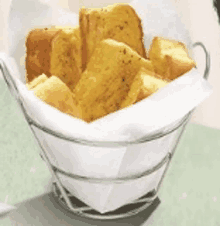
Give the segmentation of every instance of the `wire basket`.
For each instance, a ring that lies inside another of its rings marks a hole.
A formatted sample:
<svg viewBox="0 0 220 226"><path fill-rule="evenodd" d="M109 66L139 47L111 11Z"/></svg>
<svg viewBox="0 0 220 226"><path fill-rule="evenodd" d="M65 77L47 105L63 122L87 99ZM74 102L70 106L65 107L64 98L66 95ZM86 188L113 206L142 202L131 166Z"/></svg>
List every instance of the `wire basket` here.
<svg viewBox="0 0 220 226"><path fill-rule="evenodd" d="M113 144L110 142L94 142L76 139L72 137L69 137L64 134L49 129L39 124L29 116L24 106L17 88L12 76L3 59L0 59L0 64L4 79L7 84L9 89L17 101L31 130L33 133L41 149L40 155L46 163L53 177L54 181L52 186L52 190L55 198L63 207L69 211L82 216L95 219L114 219L127 217L136 214L152 205L158 196L158 192L159 190L177 146L187 123L194 110L191 111L186 115L183 118L170 128L165 128L153 134L148 135L137 141L133 142L114 142L114 146L127 146L150 142L167 136L170 134L175 134L172 144L167 154L162 158L160 162L155 165L151 168L138 174L114 178L104 178L88 177L76 174L69 173L55 165L51 160L41 142L38 135L36 133L36 129L42 132L62 140L95 147L106 147ZM155 188L143 196L113 211L105 213L100 213L78 199L72 194L63 185L58 174L81 181L85 181L91 183L103 183L118 184L146 177L162 169L164 166L160 179ZM207 79L208 77L210 65L210 57L206 49L202 43L196 42L193 47L199 46L203 48L206 56L206 66L204 74L204 78Z"/></svg>

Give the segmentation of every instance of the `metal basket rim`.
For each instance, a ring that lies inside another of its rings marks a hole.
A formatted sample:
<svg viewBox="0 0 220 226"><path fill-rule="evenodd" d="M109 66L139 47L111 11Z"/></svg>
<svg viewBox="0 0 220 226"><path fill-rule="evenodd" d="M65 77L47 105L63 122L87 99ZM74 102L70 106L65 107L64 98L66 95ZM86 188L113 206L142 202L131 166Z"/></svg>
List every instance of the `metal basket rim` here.
<svg viewBox="0 0 220 226"><path fill-rule="evenodd" d="M9 88L13 89L14 90L10 90L15 96L21 108L28 123L49 134L56 137L67 141L71 141L77 143L78 143L89 146L109 147L114 146L114 147L119 146L125 146L142 143L151 141L162 137L167 135L176 130L183 124L185 123L190 116L194 110L194 109L189 112L184 116L183 116L181 121L173 128L166 130L167 126L160 129L142 137L142 138L138 139L134 141L95 141L76 138L71 137L66 135L61 132L58 132L41 125L31 118L28 114L26 110L22 101L22 99L15 82L12 78L10 67L8 66L2 58L0 58L0 68L2 71L3 77ZM197 43L194 43L193 47L197 47L198 46L202 47L205 53L206 57L206 66L205 71L203 76L205 79L209 79L208 78L210 67L210 56L203 43L199 42L195 42ZM167 131L165 133L164 130L165 130Z"/></svg>
<svg viewBox="0 0 220 226"><path fill-rule="evenodd" d="M123 183L129 181L135 180L149 175L159 170L166 164L171 160L172 156L173 150L172 151L167 153L160 161L150 168L142 172L141 172L127 176L119 177L110 177L106 178L100 177L93 177L83 176L71 173L69 173L64 170L60 169L61 168L54 166L52 163L51 165L54 171L60 174L64 175L73 179L78 180L84 181L92 183L105 183L109 184L114 183Z"/></svg>
<svg viewBox="0 0 220 226"><path fill-rule="evenodd" d="M138 139L134 141L95 141L82 139L74 138L69 136L63 135L65 134L50 129L44 126L42 126L35 121L34 121L28 116L26 116L27 119L30 124L30 125L34 126L40 130L55 137L68 141L70 141L84 145L89 146L108 147L118 147L139 144L152 141L163 137L175 131L183 125L189 118L192 113L193 113L194 109L193 110L186 114L177 125L169 129L165 132L160 132L166 129L166 127L161 129L160 130L142 137L143 138Z"/></svg>
<svg viewBox="0 0 220 226"><path fill-rule="evenodd" d="M46 133L56 137L67 141L71 141L85 145L90 146L108 147L112 146L116 147L117 146L127 146L129 145L142 143L154 140L163 137L176 130L188 119L193 110L186 114L178 124L165 132L162 131L167 129L167 127L161 128L158 132L158 130L146 135L141 138L134 141L95 141L76 138L69 136L66 135L61 132L55 131L45 126L43 126L38 123L29 116L24 105L21 97L17 87L14 80L12 78L10 70L6 64L3 59L1 59L0 64L2 71L4 79L8 86L12 88L10 84L12 84L13 88L16 93L14 93L19 104L22 109L24 115L26 119L29 124L36 127L42 131ZM10 91L13 93L12 89Z"/></svg>

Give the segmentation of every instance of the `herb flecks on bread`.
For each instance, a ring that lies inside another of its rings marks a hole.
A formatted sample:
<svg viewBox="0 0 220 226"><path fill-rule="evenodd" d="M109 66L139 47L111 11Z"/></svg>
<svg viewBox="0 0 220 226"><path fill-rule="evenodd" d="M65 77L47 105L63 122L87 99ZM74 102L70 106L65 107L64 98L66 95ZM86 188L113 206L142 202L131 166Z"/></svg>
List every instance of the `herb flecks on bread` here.
<svg viewBox="0 0 220 226"><path fill-rule="evenodd" d="M77 26L78 27L70 28L65 28L61 30L58 35L54 38L52 43L51 60L51 74L52 74L58 77L72 90L73 90L75 86L78 82L80 78L82 71L81 64L82 66L81 59L81 41L79 27Z"/></svg>
<svg viewBox="0 0 220 226"><path fill-rule="evenodd" d="M98 9L91 9L81 8L79 14L79 26L71 27L56 26L48 29L35 29L28 34L26 44L27 51L26 64L27 75L26 78L28 89L34 91L35 95L46 103L65 113L88 122L91 122L121 109L131 106L153 94L173 80L189 71L195 66L195 62L190 58L185 44L178 41L166 39L162 37L154 37L147 58L143 42L143 33L140 19L133 8L127 4L114 4L114 5Z"/></svg>
<svg viewBox="0 0 220 226"><path fill-rule="evenodd" d="M145 58L146 54L143 42L143 33L140 19L133 8L127 4L114 4L114 5L102 8L96 9L88 9L84 8L80 9L79 18L80 28L82 40L82 64L84 71L96 47L102 40L110 38L115 40L126 44L129 46L140 55Z"/></svg>
<svg viewBox="0 0 220 226"><path fill-rule="evenodd" d="M133 97L130 101L126 101L127 105L134 103L138 94L141 80L136 80L136 76L140 68L143 63L142 58L139 54L127 45L121 42L110 39L107 39L100 42L95 49L86 69L83 73L81 78L74 91L77 104L79 104L82 110L83 119L88 122L97 119L122 108L127 106L124 102L128 96Z"/></svg>

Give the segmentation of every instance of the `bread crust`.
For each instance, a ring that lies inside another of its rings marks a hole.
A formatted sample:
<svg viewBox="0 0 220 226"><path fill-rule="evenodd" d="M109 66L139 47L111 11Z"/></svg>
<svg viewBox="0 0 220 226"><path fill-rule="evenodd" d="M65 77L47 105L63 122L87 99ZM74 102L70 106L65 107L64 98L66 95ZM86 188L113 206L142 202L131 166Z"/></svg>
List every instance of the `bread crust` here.
<svg viewBox="0 0 220 226"><path fill-rule="evenodd" d="M82 72L81 63L81 41L79 28L77 25L76 27L68 28L63 28L61 32L59 32L53 40L52 42L51 63L51 73L56 76L60 78L72 91L79 80L81 76L81 70Z"/></svg>
<svg viewBox="0 0 220 226"><path fill-rule="evenodd" d="M52 76L49 78L44 82L40 84L39 84L32 89L34 92L35 96L36 96L46 103L57 109L62 112L70 115L74 117L80 118L81 117L80 108L77 107L74 100L74 96L70 89L66 86L66 84L62 82L59 78L55 76Z"/></svg>
<svg viewBox="0 0 220 226"><path fill-rule="evenodd" d="M189 57L188 52L188 51L185 44L175 40L166 39L161 37L154 37L149 52L149 57L153 64L155 72L163 78L163 79L172 80L182 75L191 69L195 66L195 62Z"/></svg>
<svg viewBox="0 0 220 226"><path fill-rule="evenodd" d="M26 85L29 90L33 89L40 84L44 83L48 78L45 74L43 74L34 79L29 83L26 84Z"/></svg>
<svg viewBox="0 0 220 226"><path fill-rule="evenodd" d="M134 9L131 7L131 10L133 10L133 12L139 22L138 23L139 29L141 33L141 39L142 51L140 55L144 58L148 59L147 58L146 49L145 48L143 39L144 35L143 29L142 28L142 24L141 20L137 15Z"/></svg>
<svg viewBox="0 0 220 226"><path fill-rule="evenodd" d="M35 78L44 73L45 74L49 77L51 76L50 67L50 58L52 46L52 41L55 36L62 30L54 28L49 29L45 28L46 29L35 29L31 31L30 32L27 37L26 42L26 60L25 64L26 68L26 82L30 82Z"/></svg>
<svg viewBox="0 0 220 226"><path fill-rule="evenodd" d="M110 39L105 39L98 44L89 62L85 71L84 71L80 80L76 86L74 91L76 104L81 107L83 120L90 122L127 106L135 102L141 86L141 80L135 77L143 64L141 56L126 44Z"/></svg>
<svg viewBox="0 0 220 226"><path fill-rule="evenodd" d="M88 24L87 20L86 11L85 7L84 7L80 9L79 14L80 33L81 38L82 42L81 50L82 58L82 71L84 71L86 67L87 63L87 50L86 37L86 33L87 33L85 29L89 26L86 24Z"/></svg>
<svg viewBox="0 0 220 226"><path fill-rule="evenodd" d="M115 40L126 44L136 51L140 55L144 58L146 58L146 53L143 41L143 32L140 19L133 8L127 4L114 4L114 5L106 7L102 9L89 9L81 8L79 15L79 20L81 36L83 45L82 46L82 67L84 72L88 63L95 48L102 40L110 38Z"/></svg>
<svg viewBox="0 0 220 226"><path fill-rule="evenodd" d="M167 85L169 82L160 78L154 73L151 73L153 72L146 70L143 66L138 73L141 78L142 82L142 86L140 87L140 91L137 96L136 102L138 102L146 98L156 92L161 88Z"/></svg>

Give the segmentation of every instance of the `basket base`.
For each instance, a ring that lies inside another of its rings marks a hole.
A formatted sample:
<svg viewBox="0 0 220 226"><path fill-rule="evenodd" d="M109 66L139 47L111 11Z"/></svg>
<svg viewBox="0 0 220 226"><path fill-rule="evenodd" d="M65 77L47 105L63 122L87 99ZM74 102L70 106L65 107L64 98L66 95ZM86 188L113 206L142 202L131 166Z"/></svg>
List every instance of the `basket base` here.
<svg viewBox="0 0 220 226"><path fill-rule="evenodd" d="M152 197L155 195L155 191L150 192L138 199L131 203L125 205L121 207L116 210L105 213L100 213L87 205L74 196L65 188L64 189L74 209L74 210L70 209L67 204L60 191L55 181L52 186L52 189L55 200L65 209L70 212L81 216L93 219L107 220L123 218L132 216L137 214L143 211L144 210L148 210L147 213L148 217L153 213L160 203L160 201L158 197L156 197L153 201L149 202L144 200L144 199Z"/></svg>

